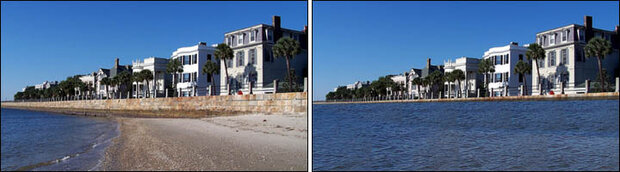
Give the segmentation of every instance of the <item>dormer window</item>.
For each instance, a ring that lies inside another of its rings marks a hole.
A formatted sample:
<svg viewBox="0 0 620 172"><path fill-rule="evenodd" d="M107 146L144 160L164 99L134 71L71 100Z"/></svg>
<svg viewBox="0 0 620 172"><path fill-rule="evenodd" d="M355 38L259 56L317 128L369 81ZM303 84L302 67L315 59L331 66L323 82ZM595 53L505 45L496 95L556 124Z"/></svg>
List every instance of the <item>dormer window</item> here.
<svg viewBox="0 0 620 172"><path fill-rule="evenodd" d="M568 37L570 31L568 30L564 30L566 31L562 32L562 36L561 40L562 42L566 42L567 41L567 37Z"/></svg>
<svg viewBox="0 0 620 172"><path fill-rule="evenodd" d="M237 38L237 43L238 45L242 45L243 43L243 41L245 34L241 35L240 34L238 40Z"/></svg>
<svg viewBox="0 0 620 172"><path fill-rule="evenodd" d="M254 42L256 39L255 40L256 34L256 32L255 31L251 31L250 34L250 42Z"/></svg>
<svg viewBox="0 0 620 172"><path fill-rule="evenodd" d="M555 43L556 33L554 33L550 35L550 36L549 42L550 40L549 44L551 45L554 45Z"/></svg>
<svg viewBox="0 0 620 172"><path fill-rule="evenodd" d="M578 33L579 41L585 41L585 34L583 29L578 29Z"/></svg>
<svg viewBox="0 0 620 172"><path fill-rule="evenodd" d="M266 37L268 41L273 41L273 31L269 29L265 29Z"/></svg>

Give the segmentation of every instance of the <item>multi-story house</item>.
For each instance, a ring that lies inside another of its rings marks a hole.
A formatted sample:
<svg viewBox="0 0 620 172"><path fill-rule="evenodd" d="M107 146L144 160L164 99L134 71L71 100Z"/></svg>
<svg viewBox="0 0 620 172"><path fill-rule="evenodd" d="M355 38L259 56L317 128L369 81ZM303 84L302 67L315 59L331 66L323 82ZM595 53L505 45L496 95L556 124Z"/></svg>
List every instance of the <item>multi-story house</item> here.
<svg viewBox="0 0 620 172"><path fill-rule="evenodd" d="M96 84L96 72L92 72L92 73L86 75L82 75L78 78L89 87L94 89L94 88ZM75 90L79 91L78 92L78 95L82 96L86 95L87 96L91 96L93 93L93 91L89 91L81 90L79 88Z"/></svg>
<svg viewBox="0 0 620 172"><path fill-rule="evenodd" d="M436 71L438 71L442 73L444 73L444 66L442 65L431 65L431 59L429 58L427 58L427 62L425 67L422 69L421 70L421 78L424 78L428 76L432 73ZM431 95L431 90L433 89L437 90L439 88L432 88L424 86L421 86L419 92L423 94L421 95L424 97L431 98L429 97L437 98L439 93L437 91L436 93Z"/></svg>
<svg viewBox="0 0 620 172"><path fill-rule="evenodd" d="M480 62L480 59L468 57L461 57L452 62L452 60L444 61L444 70L446 73L451 72L458 69L462 71L466 79L459 81L461 82L455 81L450 84L450 86L446 81L444 89L445 93L450 93L449 97L468 97L472 95L476 96L478 85L481 84L482 75L478 73L478 66ZM452 89L449 92L448 89Z"/></svg>
<svg viewBox="0 0 620 172"><path fill-rule="evenodd" d="M406 87L407 93L408 95L416 97L419 96L419 91L417 85L413 83L413 80L416 78L421 78L422 74L422 69L418 69L412 68L407 72L406 71L407 80ZM420 88L422 87L421 85Z"/></svg>
<svg viewBox="0 0 620 172"><path fill-rule="evenodd" d="M407 83L408 83L407 73L405 72L406 73L395 75L389 75L391 80L395 82L400 88L399 89L393 88L388 88L388 95L395 95L400 96L406 94ZM395 91L398 90L400 91Z"/></svg>
<svg viewBox="0 0 620 172"><path fill-rule="evenodd" d="M107 92L106 89L106 85L102 84L101 81L104 78L106 78L110 76L110 71L109 69L99 68L99 69L95 74L95 87L94 85L96 92L95 90L95 94L97 94L98 98L103 98L108 96L109 86L107 86L108 88Z"/></svg>
<svg viewBox="0 0 620 172"><path fill-rule="evenodd" d="M133 69L133 73L138 73L144 70L150 70L153 75L153 79L148 81L140 82L136 82L132 83L133 87L133 93L132 97L160 97L165 96L165 88L169 87L171 78L171 76L166 74L166 70L169 59L156 57L149 57L142 61L138 60L132 62Z"/></svg>
<svg viewBox="0 0 620 172"><path fill-rule="evenodd" d="M282 37L289 37L295 40L299 41L302 51L290 61L291 70L294 71L295 83L302 83L307 74L308 55L307 50L307 33L306 28L302 31L287 29L280 26L280 16L273 16L272 25L260 24L237 30L225 33L225 37L224 42L232 48L234 52L234 59L223 62L222 60L220 76L221 81L226 81L225 68L224 63L226 63L229 77L228 82L220 82L222 95L228 94L227 84L229 84L232 93L236 93L240 91L244 94L249 94L250 83L252 83L252 90L253 94L257 94L274 93L274 88L273 81L278 80L282 83L286 82L287 72L286 59L274 57L272 50L272 46Z"/></svg>
<svg viewBox="0 0 620 172"><path fill-rule="evenodd" d="M363 82L361 81L357 81L352 84L348 84L346 87L347 89L352 90L359 89L363 87L367 87L366 86L370 85L369 81Z"/></svg>
<svg viewBox="0 0 620 172"><path fill-rule="evenodd" d="M586 92L585 87L585 81L590 80L598 82L598 63L596 57L586 58L584 51L584 47L591 38L596 37L601 37L611 41L612 45L612 52L602 60L602 68L606 69L608 77L614 76L614 71L618 70L619 57L618 48L618 26L616 26L615 31L609 31L592 27L592 16L584 16L584 25L572 24L540 32L536 34L536 42L542 46L546 53L546 59L538 60L538 64L540 69L540 80L538 77L535 64L532 64L533 87L532 94L537 95L542 91L544 95L552 90L557 93L561 93L561 88L563 83L565 89L564 94L576 94Z"/></svg>
<svg viewBox="0 0 620 172"><path fill-rule="evenodd" d="M490 59L494 65L495 72L491 74L486 74L485 81L489 81L488 90L491 96L516 96L520 95L520 86L524 84L524 78L528 82L526 86L531 84L531 75L522 76L514 71L516 64L519 60L522 60L529 63L526 56L527 47L523 46L519 46L517 42L511 42L509 45L490 48L488 51L484 52L483 59Z"/></svg>
<svg viewBox="0 0 620 172"><path fill-rule="evenodd" d="M210 92L213 92L215 96L220 93L219 81L220 83L219 75L214 75L213 84L211 81L211 76L202 72L203 68L207 61L213 61L219 65L219 60L216 60L214 54L215 49L213 46L209 46L204 42L199 42L197 45L179 48L172 53L171 59L179 59L183 67L183 72L175 75L173 79L175 82L178 96L199 96L206 95ZM221 75L224 72L220 72Z"/></svg>

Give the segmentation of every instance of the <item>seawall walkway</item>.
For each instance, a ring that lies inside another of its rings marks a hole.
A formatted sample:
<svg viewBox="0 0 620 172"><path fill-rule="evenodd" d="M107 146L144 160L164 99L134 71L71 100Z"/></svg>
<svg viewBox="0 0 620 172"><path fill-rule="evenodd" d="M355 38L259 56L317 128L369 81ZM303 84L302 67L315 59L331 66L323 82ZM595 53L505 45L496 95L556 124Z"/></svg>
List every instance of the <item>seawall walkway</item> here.
<svg viewBox="0 0 620 172"><path fill-rule="evenodd" d="M617 92L607 92L605 93L598 93L576 94L543 95L523 96L514 96L492 97L461 98L457 98L427 99L415 99L393 100L385 100L363 101L314 101L313 104L342 104L365 103L401 103L434 102L455 102L478 101L532 101L555 100L611 100L615 99L618 100L620 94Z"/></svg>

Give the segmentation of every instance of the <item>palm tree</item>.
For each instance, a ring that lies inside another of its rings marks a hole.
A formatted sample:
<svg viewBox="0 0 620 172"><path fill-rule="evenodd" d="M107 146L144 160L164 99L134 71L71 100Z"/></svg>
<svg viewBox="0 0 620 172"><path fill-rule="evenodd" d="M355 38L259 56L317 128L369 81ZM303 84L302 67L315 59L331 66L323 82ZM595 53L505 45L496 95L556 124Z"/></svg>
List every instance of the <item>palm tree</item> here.
<svg viewBox="0 0 620 172"><path fill-rule="evenodd" d="M221 60L223 60L220 62L224 63L226 77L224 78L226 79L224 84L226 85L228 94L230 95L231 94L229 86L229 77L227 69L227 62L228 60L232 60L234 56L233 51L230 47L229 45L222 43L220 44L218 44L214 53L216 59Z"/></svg>
<svg viewBox="0 0 620 172"><path fill-rule="evenodd" d="M479 67L478 72L484 74L485 76L484 75L485 92L485 97L487 94L488 86L490 78L489 77L490 74L495 72L494 65L490 59L485 59L481 60L478 67Z"/></svg>
<svg viewBox="0 0 620 172"><path fill-rule="evenodd" d="M290 64L290 60L292 60L295 56L301 52L300 42L288 37L282 37L284 38L280 38L272 48L273 53L274 57L284 57L286 61L288 78L289 82L289 91L293 91L293 83L291 75Z"/></svg>
<svg viewBox="0 0 620 172"><path fill-rule="evenodd" d="M133 82L131 83L135 82L136 84L136 98L138 98L140 93L139 85L138 82L140 82L144 80L143 77L142 73L138 72L134 72L136 73L132 73L132 78ZM133 92L133 89L132 90Z"/></svg>
<svg viewBox="0 0 620 172"><path fill-rule="evenodd" d="M173 83L171 84L174 90L174 95L177 95L176 90L176 77L178 73L182 73L183 72L183 68L182 64L178 58L174 59L171 59L167 65L166 72L173 75L173 79L172 81Z"/></svg>
<svg viewBox="0 0 620 172"><path fill-rule="evenodd" d="M120 80L117 74L116 76L112 77L111 80L110 84L114 86L113 95L113 96L111 97L116 98L116 94L119 88L118 89L119 82L120 84Z"/></svg>
<svg viewBox="0 0 620 172"><path fill-rule="evenodd" d="M412 81L412 83L416 85L417 87L418 97L419 99L421 95L420 92L420 85L424 84L423 83L423 79L419 77L415 78Z"/></svg>
<svg viewBox="0 0 620 172"><path fill-rule="evenodd" d="M451 82L455 82L453 81L455 80L452 73L450 72L446 72L444 75L444 80L448 82L448 91L447 98L450 98L451 90Z"/></svg>
<svg viewBox="0 0 620 172"><path fill-rule="evenodd" d="M219 73L220 69L219 65L216 65L218 64L209 60L204 64L202 72L205 74L208 74L211 78L211 80L212 88L210 89L214 89L215 88L214 81L214 75ZM208 90L210 91L209 95L213 95L214 92L212 90Z"/></svg>
<svg viewBox="0 0 620 172"><path fill-rule="evenodd" d="M598 36L589 40L587 44L584 48L585 53L586 57L590 58L591 57L597 57L598 63L599 75L599 79L601 83L601 87L604 92L606 88L605 85L605 80L603 75L603 71L601 61L606 56L611 53L611 42Z"/></svg>
<svg viewBox="0 0 620 172"><path fill-rule="evenodd" d="M465 78L464 72L462 70L458 69L455 70L451 72L452 74L453 80L454 78L457 82L459 86L458 93L459 96L461 93L461 80L464 80Z"/></svg>
<svg viewBox="0 0 620 172"><path fill-rule="evenodd" d="M527 87L526 74L530 74L531 72L531 65L526 62L522 61L524 60L519 60L516 65L514 69L515 73L518 73L522 75L524 83L524 95L527 95Z"/></svg>
<svg viewBox="0 0 620 172"><path fill-rule="evenodd" d="M539 58L540 60L544 60L545 56L545 50L539 45L535 43L531 44L530 44L526 53L527 59L530 60L534 60L534 62L536 66L538 81L537 79L539 85L541 82L538 62ZM538 94L542 95L542 91Z"/></svg>
<svg viewBox="0 0 620 172"><path fill-rule="evenodd" d="M122 91L120 95L122 96L122 92L126 91L125 89L127 89L128 85L130 85L132 81L132 74L127 71L122 71L117 75L119 80L119 85L121 85L125 86L124 89L120 90ZM127 98L129 98L129 95L127 95Z"/></svg>
<svg viewBox="0 0 620 172"><path fill-rule="evenodd" d="M424 77L422 81L423 81L423 84L425 87L426 88L425 91L427 94L430 90L430 87L431 81L429 76L425 76L427 77ZM428 96L426 93L424 97L426 98L426 96Z"/></svg>
<svg viewBox="0 0 620 172"><path fill-rule="evenodd" d="M106 77L104 78L102 78L100 82L103 85L105 85L106 91L106 98L109 98L108 86L112 83L111 82L110 78Z"/></svg>
<svg viewBox="0 0 620 172"><path fill-rule="evenodd" d="M153 78L153 73L148 69L144 69L146 70L142 70L140 73L142 81L146 81L146 87L145 85L147 92L148 96L150 96L151 89L150 91L149 86L149 80L152 80Z"/></svg>

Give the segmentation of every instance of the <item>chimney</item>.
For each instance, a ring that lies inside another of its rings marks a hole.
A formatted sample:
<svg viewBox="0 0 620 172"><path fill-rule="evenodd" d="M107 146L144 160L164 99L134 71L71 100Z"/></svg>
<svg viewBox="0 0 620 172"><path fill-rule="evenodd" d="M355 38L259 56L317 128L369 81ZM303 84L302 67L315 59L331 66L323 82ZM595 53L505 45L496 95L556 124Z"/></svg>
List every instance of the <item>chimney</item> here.
<svg viewBox="0 0 620 172"><path fill-rule="evenodd" d="M206 46L207 45L206 42L199 42L199 45L205 45Z"/></svg>
<svg viewBox="0 0 620 172"><path fill-rule="evenodd" d="M518 46L518 42L510 42L511 45L515 45Z"/></svg>
<svg viewBox="0 0 620 172"><path fill-rule="evenodd" d="M592 29L592 16L584 16L584 26L585 26L587 30Z"/></svg>
<svg viewBox="0 0 620 172"><path fill-rule="evenodd" d="M119 58L116 58L115 61L114 67L117 68L118 68L119 64Z"/></svg>
<svg viewBox="0 0 620 172"><path fill-rule="evenodd" d="M280 28L280 16L273 16L272 19L272 26L279 30Z"/></svg>
<svg viewBox="0 0 620 172"><path fill-rule="evenodd" d="M430 69L431 63L431 59L429 58L427 58L427 61L426 68Z"/></svg>

